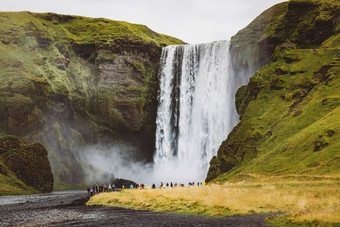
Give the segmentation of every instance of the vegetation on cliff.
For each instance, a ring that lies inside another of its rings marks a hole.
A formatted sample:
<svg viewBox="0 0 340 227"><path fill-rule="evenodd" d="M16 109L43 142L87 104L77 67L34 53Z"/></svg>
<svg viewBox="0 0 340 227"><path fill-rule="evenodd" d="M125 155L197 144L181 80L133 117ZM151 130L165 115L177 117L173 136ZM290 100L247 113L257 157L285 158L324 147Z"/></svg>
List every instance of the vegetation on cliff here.
<svg viewBox="0 0 340 227"><path fill-rule="evenodd" d="M246 179L267 175L320 175L339 176L340 170L340 133L339 129L340 121L340 95L339 91L340 79L340 3L336 1L327 1L294 0L274 6L265 12L232 39L232 49L236 54L236 61L246 62L250 59L244 60L248 54L255 56L253 64L258 64L260 58L269 59L270 63L261 68L250 80L247 86L241 87L236 93L236 107L241 119L239 123L233 130L219 148L217 157L212 159L207 181L222 181L236 179ZM260 64L266 64L267 59Z"/></svg>
<svg viewBox="0 0 340 227"><path fill-rule="evenodd" d="M0 136L9 134L21 137L30 142L37 141L45 145L50 152L49 156L58 188L63 185L74 185L84 182L84 168L92 168L79 162L78 155L85 144L92 144L128 143L140 150L139 158L148 160L152 159L154 139L158 82L157 73L162 45L183 44L180 40L154 32L145 26L116 21L53 14L51 13L41 14L26 12L6 13L1 11L0 18Z"/></svg>
<svg viewBox="0 0 340 227"><path fill-rule="evenodd" d="M38 143L34 143L26 146L19 138L12 136L5 136L0 138L0 195L15 194L22 194L40 192L51 192L53 189L53 182L54 182L49 161L47 156L47 152L43 145Z"/></svg>

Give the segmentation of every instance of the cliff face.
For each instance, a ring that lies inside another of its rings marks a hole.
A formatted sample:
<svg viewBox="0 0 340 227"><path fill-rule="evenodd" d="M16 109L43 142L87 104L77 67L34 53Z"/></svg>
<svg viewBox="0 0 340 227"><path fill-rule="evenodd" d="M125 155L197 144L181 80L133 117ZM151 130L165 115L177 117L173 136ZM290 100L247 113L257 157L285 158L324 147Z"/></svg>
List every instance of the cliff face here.
<svg viewBox="0 0 340 227"><path fill-rule="evenodd" d="M231 49L235 55L234 64L240 63L241 67L248 69L251 66L262 67L250 80L247 86L240 87L236 95L236 107L241 119L239 123L232 131L219 148L218 155L211 160L207 181L223 181L227 179L249 177L256 175L297 175L337 175L340 171L340 145L339 141L340 97L339 89L340 83L340 3L336 1L323 1L295 0L280 4L266 11L252 22L248 27L238 33L231 41Z"/></svg>
<svg viewBox="0 0 340 227"><path fill-rule="evenodd" d="M54 181L49 161L47 156L47 152L43 145L38 143L34 143L29 145L26 145L17 138L12 136L6 136L4 137L0 137L0 179L1 183L0 190L0 194L16 194L21 193L44 192L51 192L53 189L53 185Z"/></svg>
<svg viewBox="0 0 340 227"><path fill-rule="evenodd" d="M158 82L157 73L162 45L183 44L180 40L153 32L145 26L107 20L50 14L38 14L26 12L19 13L0 13L0 135L10 134L18 136L29 142L38 141L46 146L50 152L49 157L57 185L63 182L74 185L83 181L84 172L76 156L82 152L79 147L89 144L101 143L105 144L118 143L130 144L138 149L140 159L151 160L153 154Z"/></svg>

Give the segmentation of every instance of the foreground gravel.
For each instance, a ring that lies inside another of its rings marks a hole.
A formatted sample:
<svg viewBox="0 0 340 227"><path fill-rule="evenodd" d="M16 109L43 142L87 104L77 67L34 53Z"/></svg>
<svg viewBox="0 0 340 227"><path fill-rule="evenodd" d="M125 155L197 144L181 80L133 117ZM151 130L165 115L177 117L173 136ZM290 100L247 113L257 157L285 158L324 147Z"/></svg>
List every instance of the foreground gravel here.
<svg viewBox="0 0 340 227"><path fill-rule="evenodd" d="M101 225L122 226L216 226L266 226L263 219L270 214L263 214L259 215L216 218L210 217L205 217L190 215L175 214L134 210L114 207L109 207L95 206L87 207L83 204L88 200L87 192L81 191L62 191L48 194L17 196L4 196L0 197L0 226L96 226Z"/></svg>

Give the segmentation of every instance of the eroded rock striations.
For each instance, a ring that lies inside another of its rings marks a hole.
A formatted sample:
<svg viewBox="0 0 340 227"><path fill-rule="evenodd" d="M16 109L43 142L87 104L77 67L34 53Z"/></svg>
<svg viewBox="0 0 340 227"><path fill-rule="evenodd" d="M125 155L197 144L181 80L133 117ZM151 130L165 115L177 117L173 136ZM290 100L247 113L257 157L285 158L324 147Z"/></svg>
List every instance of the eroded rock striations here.
<svg viewBox="0 0 340 227"><path fill-rule="evenodd" d="M129 144L141 151L138 158L150 161L153 155L158 82L157 76L161 47L171 44L183 44L180 40L154 32L145 26L107 20L52 14L40 14L26 12L0 13L0 135L12 134L30 142L37 141L45 145L49 152L49 157L57 185L74 185L84 182L84 171L77 158L82 152L81 147L87 144L105 144L116 143Z"/></svg>
<svg viewBox="0 0 340 227"><path fill-rule="evenodd" d="M312 175L323 174L334 175L340 171L339 137L340 101L339 87L340 83L340 5L339 1L329 1L294 0L279 4L266 11L258 17L247 27L231 39L231 50L234 56L234 66L239 71L248 70L252 67L261 68L250 80L248 85L241 87L236 93L236 106L241 120L218 149L218 155L211 160L207 181L223 181L227 179L249 177L253 175L284 174L293 174Z"/></svg>

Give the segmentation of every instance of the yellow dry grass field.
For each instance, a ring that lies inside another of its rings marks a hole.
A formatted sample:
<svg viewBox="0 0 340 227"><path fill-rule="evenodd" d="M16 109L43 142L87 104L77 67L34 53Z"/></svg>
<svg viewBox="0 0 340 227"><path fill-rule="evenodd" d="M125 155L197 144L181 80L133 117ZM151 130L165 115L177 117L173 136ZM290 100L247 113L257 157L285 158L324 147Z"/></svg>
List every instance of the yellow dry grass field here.
<svg viewBox="0 0 340 227"><path fill-rule="evenodd" d="M323 178L316 180L304 180L276 178L270 178L258 180L250 182L226 183L222 185L194 186L188 187L153 189L130 189L119 192L101 193L93 197L88 201L87 205L93 205L116 206L136 209L167 212L184 213L211 216L221 216L244 215L262 213L288 212L285 215L277 217L270 217L267 221L272 224L279 223L291 224L322 225L332 225L340 222L340 182L339 178Z"/></svg>

